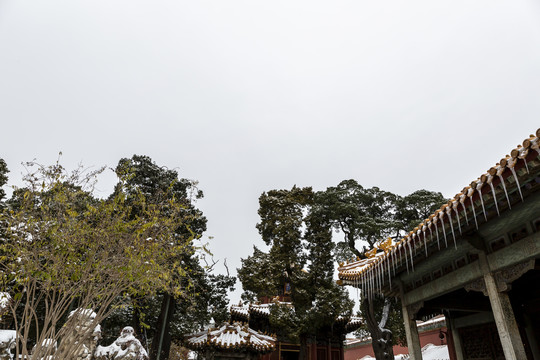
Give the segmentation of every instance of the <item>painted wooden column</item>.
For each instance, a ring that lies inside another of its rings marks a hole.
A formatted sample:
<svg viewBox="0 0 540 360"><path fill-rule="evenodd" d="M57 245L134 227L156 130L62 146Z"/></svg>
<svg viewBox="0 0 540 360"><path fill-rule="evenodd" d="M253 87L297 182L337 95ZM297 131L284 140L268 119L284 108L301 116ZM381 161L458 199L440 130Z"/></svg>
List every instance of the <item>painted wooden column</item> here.
<svg viewBox="0 0 540 360"><path fill-rule="evenodd" d="M403 306L402 309L407 341L407 345L411 360L422 360L421 348L418 330L416 323L414 319L414 314L409 306Z"/></svg>
<svg viewBox="0 0 540 360"><path fill-rule="evenodd" d="M328 339L328 345L327 354L327 358L328 360L332 360L331 354L332 356L331 349L332 349L331 345L331 341L332 340Z"/></svg>
<svg viewBox="0 0 540 360"><path fill-rule="evenodd" d="M402 303L402 312L406 335L408 349L411 360L422 360L421 349L420 341L417 327L415 317L419 307L410 305L408 306L404 305L404 287L403 282L399 284L400 291L400 295ZM422 303L419 303L415 305L422 305Z"/></svg>
<svg viewBox="0 0 540 360"><path fill-rule="evenodd" d="M460 335L458 331L455 327L454 322L450 317L446 317L447 324L447 328L451 333L453 345L456 357L456 360L464 360L463 350Z"/></svg>
<svg viewBox="0 0 540 360"><path fill-rule="evenodd" d="M311 359L309 360L317 360L317 341L315 336L314 340L311 345L310 348Z"/></svg>
<svg viewBox="0 0 540 360"><path fill-rule="evenodd" d="M499 292L497 286L494 276L490 270L486 255L482 251L479 255L480 264L482 269L487 294L489 297L496 325L506 360L519 360L526 359L526 355L524 347L515 318L508 294L504 292Z"/></svg>

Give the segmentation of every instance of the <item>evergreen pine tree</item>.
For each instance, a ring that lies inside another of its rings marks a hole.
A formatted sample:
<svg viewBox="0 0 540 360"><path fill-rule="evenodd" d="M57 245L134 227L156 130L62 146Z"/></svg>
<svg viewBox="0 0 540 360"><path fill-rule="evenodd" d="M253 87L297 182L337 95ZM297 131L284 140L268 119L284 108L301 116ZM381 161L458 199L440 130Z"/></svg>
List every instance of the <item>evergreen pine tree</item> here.
<svg viewBox="0 0 540 360"><path fill-rule="evenodd" d="M259 298L278 295L285 284L290 290L292 308L276 305L271 307L270 320L271 326L280 336L300 343L300 359L307 358L307 346L323 328L330 328L340 315L350 316L352 304L345 292L333 281L334 264L331 224L327 212L318 205L318 197L311 188L300 188L294 187L290 190L273 190L262 194L259 200L259 213L261 220L257 227L264 241L270 248L267 254L254 247L253 255L242 261L242 268L238 269L239 278L246 293L252 298Z"/></svg>
<svg viewBox="0 0 540 360"><path fill-rule="evenodd" d="M293 311L285 307L273 306L270 317L273 328L281 330L281 334L301 343L300 359L306 358L306 344L325 328L332 325L340 314L348 314L351 304L343 290L336 285L333 279L334 263L356 257L365 258L364 253L389 237L398 238L412 226L418 224L445 201L440 193L423 190L416 191L404 198L376 187L365 188L353 180L346 180L335 186L316 193L310 188L300 188L294 187L290 190L274 190L261 194L259 213L261 220L257 227L264 241L271 248L266 253L255 247L252 256L242 260L242 268L237 270L244 289L243 297L250 300L277 295L285 283L290 286ZM370 301L363 299L359 307L366 324L364 330L371 335L377 359L393 358L392 346L403 340L404 334L399 301L381 298ZM344 239L336 243L332 241L332 230L343 233Z"/></svg>
<svg viewBox="0 0 540 360"><path fill-rule="evenodd" d="M446 201L441 193L424 190L416 191L407 196L403 197L382 190L376 187L370 188L365 188L353 180L346 180L334 187L327 188L322 201L328 209L334 228L344 233L344 241L337 244L340 249L338 256L340 261L348 260L354 257L365 258L366 251L373 249L380 242L390 237L397 239L428 216ZM370 334L375 355L378 360L387 359L393 359L393 345L404 342L404 330L401 318L401 307L398 301L387 298L371 299L363 298L360 305L361 316L365 319L365 330ZM363 243L362 249L357 249L356 242Z"/></svg>

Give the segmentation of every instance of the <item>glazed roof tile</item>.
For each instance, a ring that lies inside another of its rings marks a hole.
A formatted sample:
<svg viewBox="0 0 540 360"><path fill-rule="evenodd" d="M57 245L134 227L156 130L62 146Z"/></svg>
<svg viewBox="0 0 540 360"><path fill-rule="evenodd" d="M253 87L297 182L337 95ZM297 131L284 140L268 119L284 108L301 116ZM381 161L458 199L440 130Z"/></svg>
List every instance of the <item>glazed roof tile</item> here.
<svg viewBox="0 0 540 360"><path fill-rule="evenodd" d="M243 320L247 321L251 315L259 315L265 317L270 316L270 307L273 305L285 306L293 309L292 303L288 302L275 301L271 303L261 304L257 304L235 305L231 306L231 314Z"/></svg>
<svg viewBox="0 0 540 360"><path fill-rule="evenodd" d="M224 324L218 328L210 329L189 335L185 339L186 346L191 349L196 350L210 349L221 350L231 350L235 351L242 350L259 353L265 353L275 350L276 336L263 334L250 328L245 324L236 322L232 324Z"/></svg>

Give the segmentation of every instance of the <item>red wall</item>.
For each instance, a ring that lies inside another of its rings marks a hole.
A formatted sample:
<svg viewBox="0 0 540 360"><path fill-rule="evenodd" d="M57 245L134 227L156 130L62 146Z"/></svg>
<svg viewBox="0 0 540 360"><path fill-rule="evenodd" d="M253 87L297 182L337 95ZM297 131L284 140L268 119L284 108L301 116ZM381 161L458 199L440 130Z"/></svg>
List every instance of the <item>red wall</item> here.
<svg viewBox="0 0 540 360"><path fill-rule="evenodd" d="M339 347L317 346L316 344L308 344L307 351L307 360L343 360L343 348ZM259 360L281 360L280 357L279 342L278 344L278 349L273 352L269 354L262 355ZM298 355L298 350L292 351ZM287 351L282 349L281 351L287 353Z"/></svg>
<svg viewBox="0 0 540 360"><path fill-rule="evenodd" d="M351 347L345 348L344 353L344 360L355 360L360 359L365 356L369 355L374 357L374 353L370 342L359 346L352 345ZM422 347L430 343L435 345L446 345L447 341L446 336L441 344L441 340L439 336L441 330L446 333L447 329L444 327L431 330L427 331L419 334L421 346ZM408 348L397 345L393 347L394 355L401 354L408 354Z"/></svg>

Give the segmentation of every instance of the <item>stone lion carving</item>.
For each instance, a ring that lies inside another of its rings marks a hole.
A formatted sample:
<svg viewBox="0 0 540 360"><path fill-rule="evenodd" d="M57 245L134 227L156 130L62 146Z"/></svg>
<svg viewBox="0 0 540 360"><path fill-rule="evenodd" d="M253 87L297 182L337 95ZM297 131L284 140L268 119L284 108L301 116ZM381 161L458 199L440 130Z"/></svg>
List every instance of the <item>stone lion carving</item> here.
<svg viewBox="0 0 540 360"><path fill-rule="evenodd" d="M148 360L148 354L138 339L134 335L134 328L127 326L129 327L124 327L119 338L112 344L106 347L98 346L94 355L96 360Z"/></svg>

